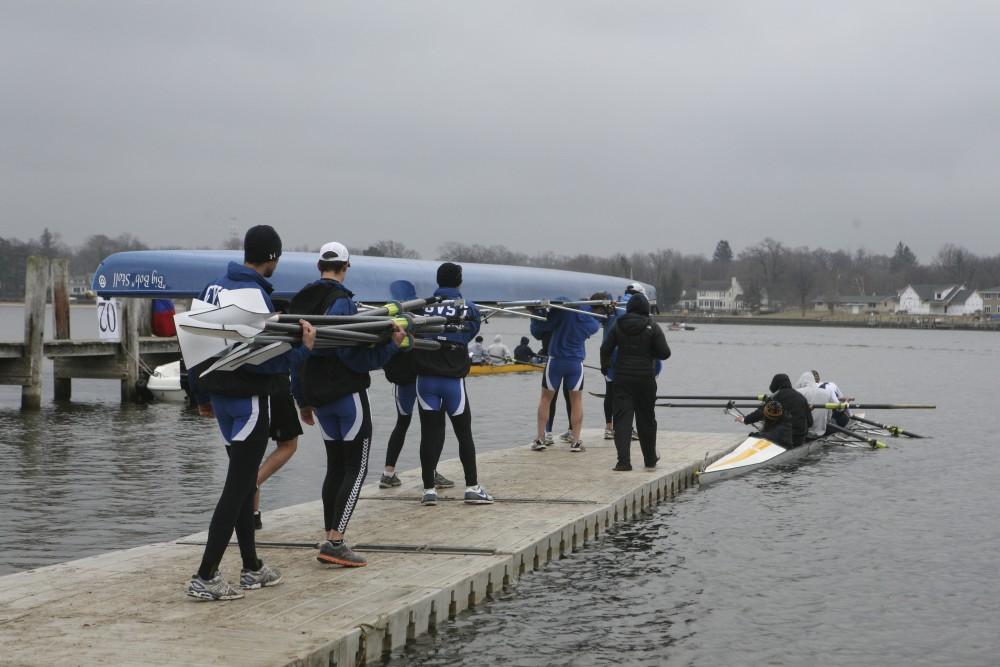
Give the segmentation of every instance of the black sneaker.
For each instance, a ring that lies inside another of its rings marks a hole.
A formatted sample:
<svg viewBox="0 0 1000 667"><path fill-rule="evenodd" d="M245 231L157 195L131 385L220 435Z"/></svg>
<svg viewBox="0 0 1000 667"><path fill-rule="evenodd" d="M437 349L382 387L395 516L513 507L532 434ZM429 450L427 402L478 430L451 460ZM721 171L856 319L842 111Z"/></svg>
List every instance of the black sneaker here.
<svg viewBox="0 0 1000 667"><path fill-rule="evenodd" d="M439 489L450 488L454 487L456 485L453 481L446 478L435 470L434 474L434 478L435 488Z"/></svg>
<svg viewBox="0 0 1000 667"><path fill-rule="evenodd" d="M254 511L254 527L256 531L262 529L262 520L260 511Z"/></svg>
<svg viewBox="0 0 1000 667"><path fill-rule="evenodd" d="M576 453L585 451L585 447L583 445L582 441L577 441L572 444L570 448L570 452Z"/></svg>
<svg viewBox="0 0 1000 667"><path fill-rule="evenodd" d="M645 465L645 470L650 471L652 471L656 469L658 461L660 460L660 456L658 454L656 458L652 465L646 464Z"/></svg>
<svg viewBox="0 0 1000 667"><path fill-rule="evenodd" d="M340 565L346 567L362 567L367 565L366 559L354 552L342 541L336 544L330 540L326 540L321 546L316 559L322 563Z"/></svg>
<svg viewBox="0 0 1000 667"><path fill-rule="evenodd" d="M384 489L402 486L402 482L394 472L392 475L387 475L383 473L381 476L379 483L379 488Z"/></svg>
<svg viewBox="0 0 1000 667"><path fill-rule="evenodd" d="M630 464L618 462L612 469L614 471L630 471L634 468Z"/></svg>

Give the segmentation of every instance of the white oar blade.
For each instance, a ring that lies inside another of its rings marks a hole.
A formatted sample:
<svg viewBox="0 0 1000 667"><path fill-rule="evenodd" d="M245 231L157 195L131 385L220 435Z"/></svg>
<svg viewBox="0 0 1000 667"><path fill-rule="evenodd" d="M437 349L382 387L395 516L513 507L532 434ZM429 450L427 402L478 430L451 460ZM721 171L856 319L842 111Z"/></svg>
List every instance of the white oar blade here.
<svg viewBox="0 0 1000 667"><path fill-rule="evenodd" d="M266 316L272 314L270 309L264 299L263 293L259 289L253 288L244 288L240 289L230 290L226 289L221 291L218 296L218 302L220 307L235 305L247 311L261 314Z"/></svg>
<svg viewBox="0 0 1000 667"><path fill-rule="evenodd" d="M199 322L210 324L230 326L231 325L245 325L263 328L265 321L277 321L278 315L271 313L259 313L246 310L237 305L231 305L193 314L191 318Z"/></svg>
<svg viewBox="0 0 1000 667"><path fill-rule="evenodd" d="M197 326L199 323L192 319L192 315L217 308L212 304L194 298L192 302L191 310L176 314L174 318L177 330L178 341L186 366L190 368L208 359L215 357L227 348L227 343L219 339L197 334L187 330L186 326Z"/></svg>
<svg viewBox="0 0 1000 667"><path fill-rule="evenodd" d="M233 371L246 364L258 365L282 354L291 349L291 344L284 342L276 342L260 347L249 345L243 345L221 359L204 372L203 375L216 370L223 371Z"/></svg>

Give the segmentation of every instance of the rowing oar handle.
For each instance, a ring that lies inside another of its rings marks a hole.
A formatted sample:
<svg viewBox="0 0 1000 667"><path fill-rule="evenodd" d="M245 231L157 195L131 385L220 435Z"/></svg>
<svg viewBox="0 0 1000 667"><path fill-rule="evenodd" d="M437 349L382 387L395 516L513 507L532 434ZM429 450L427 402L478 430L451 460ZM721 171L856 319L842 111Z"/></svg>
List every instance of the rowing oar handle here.
<svg viewBox="0 0 1000 667"><path fill-rule="evenodd" d="M851 438L867 443L874 449L878 449L887 448L887 445L875 439L863 436L851 430L832 423L828 423L827 428Z"/></svg>
<svg viewBox="0 0 1000 667"><path fill-rule="evenodd" d="M371 309L365 312L366 316L385 315L394 316L443 301L446 298L442 296L433 296L426 299L418 299L401 302L393 302L381 307Z"/></svg>

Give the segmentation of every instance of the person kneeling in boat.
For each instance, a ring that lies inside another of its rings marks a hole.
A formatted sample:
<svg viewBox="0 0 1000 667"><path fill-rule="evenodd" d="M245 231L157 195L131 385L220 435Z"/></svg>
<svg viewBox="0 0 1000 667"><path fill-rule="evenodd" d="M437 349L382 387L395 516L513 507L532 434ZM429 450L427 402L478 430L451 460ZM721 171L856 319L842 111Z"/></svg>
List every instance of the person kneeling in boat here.
<svg viewBox="0 0 1000 667"><path fill-rule="evenodd" d="M392 324L390 340L376 345L341 347L312 352L308 359L292 371L292 392L300 407L300 415L304 424L313 425L318 421L327 456L327 468L321 491L326 538L316 558L322 563L353 567L366 566L366 559L346 546L345 533L357 503L367 473L372 434L372 419L367 390L371 383L369 370L381 368L401 349L412 348L412 339L398 325ZM343 284L350 267L350 256L347 248L336 241L322 245L317 262L320 279L306 286L291 299L290 310L301 313L348 316L356 315L358 311L351 292Z"/></svg>
<svg viewBox="0 0 1000 667"><path fill-rule="evenodd" d="M752 424L763 421L761 428L755 435L759 436L786 448L794 447L793 441L791 420L779 401L770 399L759 408L744 416L737 416L736 421L747 424Z"/></svg>
<svg viewBox="0 0 1000 667"><path fill-rule="evenodd" d="M806 398L792 387L790 380L786 374L775 374L768 389L772 392L771 400L780 403L783 413L790 423L791 432L790 437L787 441L792 446L798 446L803 443L809 428L813 422L810 406ZM765 405L746 416L736 420L745 423L754 423L764 417L764 410Z"/></svg>

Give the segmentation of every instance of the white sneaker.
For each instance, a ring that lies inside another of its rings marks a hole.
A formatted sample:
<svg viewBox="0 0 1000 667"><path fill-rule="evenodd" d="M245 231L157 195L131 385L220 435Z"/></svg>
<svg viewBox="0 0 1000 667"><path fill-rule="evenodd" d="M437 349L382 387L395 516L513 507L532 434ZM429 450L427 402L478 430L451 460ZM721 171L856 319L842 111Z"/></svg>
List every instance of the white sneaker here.
<svg viewBox="0 0 1000 667"><path fill-rule="evenodd" d="M614 430L612 429L605 429L604 432L604 440L614 440L615 434Z"/></svg>
<svg viewBox="0 0 1000 667"><path fill-rule="evenodd" d="M544 451L547 447L544 442L536 439L532 443L530 447L531 451Z"/></svg>
<svg viewBox="0 0 1000 667"><path fill-rule="evenodd" d="M564 431L559 437L561 441L568 443L573 443L574 440L571 430Z"/></svg>
<svg viewBox="0 0 1000 667"><path fill-rule="evenodd" d="M553 436L551 432L545 432L543 438L541 442L546 446L550 446L554 444Z"/></svg>

